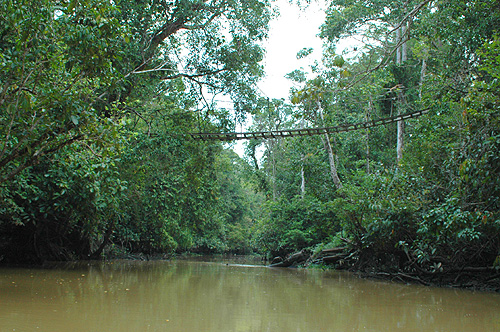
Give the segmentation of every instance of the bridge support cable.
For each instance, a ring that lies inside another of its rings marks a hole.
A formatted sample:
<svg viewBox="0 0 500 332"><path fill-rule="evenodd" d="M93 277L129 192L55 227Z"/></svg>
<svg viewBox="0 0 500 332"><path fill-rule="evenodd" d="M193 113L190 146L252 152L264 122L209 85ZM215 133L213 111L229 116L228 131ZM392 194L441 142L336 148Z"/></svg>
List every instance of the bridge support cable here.
<svg viewBox="0 0 500 332"><path fill-rule="evenodd" d="M362 129L366 129L382 125L385 125L403 120L419 117L427 113L428 109L422 110L390 117L353 124L343 124L333 127L313 128L287 129L270 131L248 132L218 133L191 133L187 134L195 140L214 140L227 141L251 139L265 139L282 138L300 136L308 136L319 135L327 133L334 133L347 132Z"/></svg>

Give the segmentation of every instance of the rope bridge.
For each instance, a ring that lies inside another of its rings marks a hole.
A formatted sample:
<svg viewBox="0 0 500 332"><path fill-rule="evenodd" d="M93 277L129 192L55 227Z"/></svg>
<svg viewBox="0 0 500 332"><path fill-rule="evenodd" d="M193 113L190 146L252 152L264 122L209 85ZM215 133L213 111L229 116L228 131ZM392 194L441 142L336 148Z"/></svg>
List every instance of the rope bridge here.
<svg viewBox="0 0 500 332"><path fill-rule="evenodd" d="M331 127L315 128L289 129L270 131L249 132L217 133L193 133L187 134L196 140L216 140L227 141L247 139L264 139L281 138L301 136L310 136L328 133L336 133L354 131L352 130L366 129L381 125L385 125L403 120L419 117L427 113L428 109L413 112L380 119L353 124L342 124L338 126Z"/></svg>

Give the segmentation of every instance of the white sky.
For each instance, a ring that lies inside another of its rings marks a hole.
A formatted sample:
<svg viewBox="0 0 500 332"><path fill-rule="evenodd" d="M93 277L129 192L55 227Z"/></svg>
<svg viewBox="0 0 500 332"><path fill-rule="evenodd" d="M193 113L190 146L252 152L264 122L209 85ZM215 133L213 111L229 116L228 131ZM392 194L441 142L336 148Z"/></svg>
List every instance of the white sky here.
<svg viewBox="0 0 500 332"><path fill-rule="evenodd" d="M270 24L269 38L264 44L266 51L264 62L266 76L261 81L258 86L265 97L289 100L289 90L293 86L293 82L285 78L285 75L297 69L302 68L307 71L314 60L320 61L322 52L322 42L318 35L320 31L320 27L323 23L325 19L325 11L326 7L323 0L312 1L308 7L302 10L296 5L290 4L288 0L276 0L272 4L279 7L280 15L272 20ZM303 59L296 59L297 52L304 48L313 48L315 52ZM237 152L240 156L244 155L244 141L236 141L233 146L234 151ZM245 131L245 128L251 120L246 123L237 125L237 131Z"/></svg>
<svg viewBox="0 0 500 332"><path fill-rule="evenodd" d="M313 1L306 9L302 10L297 6L289 3L289 0L278 0L273 2L273 6L279 6L280 16L271 21L270 26L269 38L265 44L266 52L264 63L265 67L266 76L258 86L267 97L271 98L281 98L288 99L289 89L294 84L283 76L297 69L303 68L307 70L315 58L319 62L321 58L321 47L322 43L318 35L320 31L319 27L324 22L325 16L324 10L325 6L323 1ZM315 52L306 58L298 60L296 57L297 52L304 48L313 48Z"/></svg>
<svg viewBox="0 0 500 332"><path fill-rule="evenodd" d="M280 15L270 22L269 38L263 45L266 49L264 61L265 76L258 85L264 97L289 100L289 89L295 84L284 76L298 68L310 73L310 66L314 61L321 62L322 52L322 40L317 36L320 32L320 27L325 21L327 5L327 0L313 0L305 9L301 9L296 5L288 3L291 0L274 0L271 5L279 8ZM341 53L350 47L361 43L354 38L349 38L336 45L336 50ZM297 52L305 48L313 48L314 52L305 58L301 59L296 58ZM243 156L244 141L236 141L232 147L239 155ZM252 119L247 119L246 123L237 125L236 131L245 131ZM314 78L311 75L308 79Z"/></svg>

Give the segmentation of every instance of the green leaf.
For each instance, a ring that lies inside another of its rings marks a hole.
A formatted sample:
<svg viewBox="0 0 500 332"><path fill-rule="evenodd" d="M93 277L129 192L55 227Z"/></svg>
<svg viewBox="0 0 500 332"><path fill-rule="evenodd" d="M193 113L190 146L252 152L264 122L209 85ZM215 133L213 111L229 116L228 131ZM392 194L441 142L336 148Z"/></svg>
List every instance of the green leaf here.
<svg viewBox="0 0 500 332"><path fill-rule="evenodd" d="M303 48L303 49L299 51L296 55L296 57L297 59L301 59L307 57L309 55L313 52L313 48Z"/></svg>
<svg viewBox="0 0 500 332"><path fill-rule="evenodd" d="M73 115L71 115L70 118L73 123L75 126L79 124L79 122L78 117L77 117Z"/></svg>
<svg viewBox="0 0 500 332"><path fill-rule="evenodd" d="M343 57L339 55L340 56L336 56L333 62L333 65L339 68L341 68L345 63L345 61Z"/></svg>
<svg viewBox="0 0 500 332"><path fill-rule="evenodd" d="M78 3L78 0L72 0L68 6L68 11L71 11L69 12L73 11L74 7L75 9Z"/></svg>

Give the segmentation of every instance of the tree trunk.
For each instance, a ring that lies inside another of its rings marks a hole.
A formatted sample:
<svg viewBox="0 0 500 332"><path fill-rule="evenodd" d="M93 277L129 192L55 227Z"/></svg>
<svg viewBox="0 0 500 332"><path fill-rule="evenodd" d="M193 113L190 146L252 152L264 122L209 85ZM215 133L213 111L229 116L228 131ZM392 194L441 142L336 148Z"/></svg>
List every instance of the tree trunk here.
<svg viewBox="0 0 500 332"><path fill-rule="evenodd" d="M305 197L305 180L304 165L305 157L304 155L302 159L301 172L301 198L304 199Z"/></svg>
<svg viewBox="0 0 500 332"><path fill-rule="evenodd" d="M401 48L401 63L403 63L407 61L407 58L408 48L406 40L402 43ZM401 28L401 38L403 39L407 39L406 34L407 34L408 24L409 23L405 23Z"/></svg>
<svg viewBox="0 0 500 332"><path fill-rule="evenodd" d="M268 267L287 267L296 266L301 263L305 262L310 256L308 252L305 249L301 251L293 254L287 257L287 258L280 262L273 263Z"/></svg>
<svg viewBox="0 0 500 332"><path fill-rule="evenodd" d="M323 138L323 142L329 158L330 170L331 176L335 185L337 189L341 189L342 188L342 184L338 176L337 169L335 163L334 153L333 152L330 141L329 136L326 132Z"/></svg>
<svg viewBox="0 0 500 332"><path fill-rule="evenodd" d="M88 257L90 260L94 260L99 259L104 249L109 242L110 242L111 236L115 227L114 222L108 229L105 234L103 238L102 242L95 252L91 253Z"/></svg>
<svg viewBox="0 0 500 332"><path fill-rule="evenodd" d="M400 64L401 62L401 48L399 45L396 50L396 64ZM401 28L398 28L396 31L396 42L398 45L401 40Z"/></svg>
<svg viewBox="0 0 500 332"><path fill-rule="evenodd" d="M273 181L272 185L273 193L273 201L276 201L277 196L276 189L276 168L275 149L275 141L273 138L272 143L272 177Z"/></svg>
<svg viewBox="0 0 500 332"><path fill-rule="evenodd" d="M404 138L404 120L401 120L397 122L397 162L399 163L403 156ZM400 110L397 114L401 114Z"/></svg>
<svg viewBox="0 0 500 332"><path fill-rule="evenodd" d="M407 59L407 41L401 42L406 38L406 34L408 27L407 23L406 23L397 30L397 43L400 44L401 43L397 50L396 63L398 66L403 64ZM405 125L404 120L399 120L397 123L397 163L399 163L403 156L404 138L404 127ZM406 109L406 100L404 94L404 88L405 90L404 82L398 82L400 87L398 94L398 115L403 114Z"/></svg>
<svg viewBox="0 0 500 332"><path fill-rule="evenodd" d="M365 139L366 159L366 173L369 174L370 172L370 153L369 138L370 130L368 127L365 131ZM367 111L365 115L365 121L370 121L373 108L373 102L371 97L370 95L370 99L368 105Z"/></svg>
<svg viewBox="0 0 500 332"><path fill-rule="evenodd" d="M422 94L423 84L425 77L426 70L427 64L425 59L426 58L422 59L422 64L420 76L419 89L419 96L420 102L422 99Z"/></svg>
<svg viewBox="0 0 500 332"><path fill-rule="evenodd" d="M341 189L342 188L342 184L338 176L337 169L335 162L335 157L330 141L328 133L326 133L321 137L326 151L328 155L329 159L330 169L330 173L334 183L337 189ZM322 108L319 102L317 102L319 114L322 121L324 124L324 118Z"/></svg>

